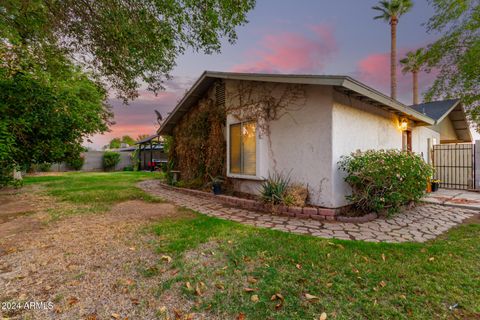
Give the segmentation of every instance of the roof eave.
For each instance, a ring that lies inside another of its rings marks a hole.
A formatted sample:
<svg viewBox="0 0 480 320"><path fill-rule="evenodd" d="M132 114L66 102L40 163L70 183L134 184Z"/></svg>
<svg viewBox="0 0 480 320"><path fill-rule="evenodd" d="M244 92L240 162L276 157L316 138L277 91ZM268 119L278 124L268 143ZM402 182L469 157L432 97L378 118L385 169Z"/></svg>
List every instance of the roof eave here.
<svg viewBox="0 0 480 320"><path fill-rule="evenodd" d="M387 96L357 81L349 77L347 77L342 85L344 87L350 90L354 91L371 99L378 101L378 102L414 119L414 120L422 122L426 124L431 125L435 124L435 120Z"/></svg>

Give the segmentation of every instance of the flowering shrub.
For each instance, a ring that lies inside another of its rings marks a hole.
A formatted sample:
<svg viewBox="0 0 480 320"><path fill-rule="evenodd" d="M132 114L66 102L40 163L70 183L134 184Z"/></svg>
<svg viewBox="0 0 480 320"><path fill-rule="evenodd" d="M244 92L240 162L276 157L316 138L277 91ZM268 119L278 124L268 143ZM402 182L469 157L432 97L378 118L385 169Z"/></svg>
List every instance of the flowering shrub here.
<svg viewBox="0 0 480 320"><path fill-rule="evenodd" d="M399 207L412 201L418 201L423 195L427 187L427 180L433 175L433 168L425 162L420 156L413 153L394 150L371 150L364 152L342 157L339 163L340 168L347 173L345 180L352 188L353 193L346 198L355 203L356 208L366 213L373 211L377 212L385 210L390 214L397 212Z"/></svg>

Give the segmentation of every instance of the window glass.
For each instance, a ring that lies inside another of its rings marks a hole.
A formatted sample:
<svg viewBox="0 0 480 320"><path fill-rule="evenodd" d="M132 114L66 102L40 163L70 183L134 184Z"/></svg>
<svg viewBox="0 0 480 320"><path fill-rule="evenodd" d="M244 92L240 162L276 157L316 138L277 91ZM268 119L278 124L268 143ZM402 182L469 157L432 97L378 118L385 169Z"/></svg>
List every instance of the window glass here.
<svg viewBox="0 0 480 320"><path fill-rule="evenodd" d="M230 126L230 173L249 175L256 175L256 124L253 122L245 122L238 124L234 124Z"/></svg>
<svg viewBox="0 0 480 320"><path fill-rule="evenodd" d="M241 146L241 124L235 124L230 126L230 173L241 173L241 158L240 154Z"/></svg>
<svg viewBox="0 0 480 320"><path fill-rule="evenodd" d="M248 123L244 123L242 127L242 133L243 155L242 153L243 159L243 174L250 175L256 175L256 125L252 122Z"/></svg>

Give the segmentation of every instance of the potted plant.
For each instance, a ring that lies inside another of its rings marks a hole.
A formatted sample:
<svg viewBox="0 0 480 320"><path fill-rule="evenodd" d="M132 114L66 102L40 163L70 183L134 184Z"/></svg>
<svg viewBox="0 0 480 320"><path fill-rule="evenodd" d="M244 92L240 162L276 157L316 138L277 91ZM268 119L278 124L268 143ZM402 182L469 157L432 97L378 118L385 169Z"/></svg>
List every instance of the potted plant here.
<svg viewBox="0 0 480 320"><path fill-rule="evenodd" d="M432 180L431 183L431 191L434 192L438 191L439 187L440 180L436 179L437 180Z"/></svg>
<svg viewBox="0 0 480 320"><path fill-rule="evenodd" d="M222 189L221 187L224 181L225 181L224 177L220 176L212 177L214 176L209 175L209 176L211 180L209 183L209 185L211 185L213 193L216 195L218 195L222 193Z"/></svg>

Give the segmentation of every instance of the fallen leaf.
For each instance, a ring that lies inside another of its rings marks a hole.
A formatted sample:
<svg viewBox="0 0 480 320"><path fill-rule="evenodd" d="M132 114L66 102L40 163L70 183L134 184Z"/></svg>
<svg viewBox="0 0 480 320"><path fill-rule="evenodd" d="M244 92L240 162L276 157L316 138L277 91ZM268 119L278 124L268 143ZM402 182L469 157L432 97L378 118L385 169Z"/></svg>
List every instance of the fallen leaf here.
<svg viewBox="0 0 480 320"><path fill-rule="evenodd" d="M431 257L427 260L429 261L433 261L436 259L433 257Z"/></svg>
<svg viewBox="0 0 480 320"><path fill-rule="evenodd" d="M257 290L256 288L250 288L248 287L243 289L245 290L243 291L248 292L253 292Z"/></svg>
<svg viewBox="0 0 480 320"><path fill-rule="evenodd" d="M312 300L316 300L320 298L318 297L317 296L306 293L305 296L306 299L310 301Z"/></svg>
<svg viewBox="0 0 480 320"><path fill-rule="evenodd" d="M381 253L383 254L381 256L383 261L385 262L386 261L386 257L385 254Z"/></svg>
<svg viewBox="0 0 480 320"><path fill-rule="evenodd" d="M319 320L326 320L327 318L327 314L324 312L323 311L319 318Z"/></svg>
<svg viewBox="0 0 480 320"><path fill-rule="evenodd" d="M278 300L276 299L283 301L284 301L284 299L283 295L279 293L275 293L273 296L272 294L271 301Z"/></svg>
<svg viewBox="0 0 480 320"><path fill-rule="evenodd" d="M247 280L248 283L253 284L257 283L258 281L256 278L252 277L248 277Z"/></svg>
<svg viewBox="0 0 480 320"><path fill-rule="evenodd" d="M112 318L116 319L120 319L120 315L116 313L112 313L111 316Z"/></svg>
<svg viewBox="0 0 480 320"><path fill-rule="evenodd" d="M190 283L191 282L186 282L186 285L185 283L187 290L192 291L193 289Z"/></svg>
<svg viewBox="0 0 480 320"><path fill-rule="evenodd" d="M370 260L366 257L364 256L362 257L366 263L367 262Z"/></svg>
<svg viewBox="0 0 480 320"><path fill-rule="evenodd" d="M184 318L186 320L193 320L195 315L194 313L189 313L191 314L187 314Z"/></svg>
<svg viewBox="0 0 480 320"><path fill-rule="evenodd" d="M70 307L71 306L79 302L79 299L75 297L71 297L68 299L68 303Z"/></svg>
<svg viewBox="0 0 480 320"><path fill-rule="evenodd" d="M300 270L302 269L302 265L300 264L296 264L296 268Z"/></svg>
<svg viewBox="0 0 480 320"><path fill-rule="evenodd" d="M139 304L139 300L136 298L132 298L130 299L133 305L138 305Z"/></svg>
<svg viewBox="0 0 480 320"><path fill-rule="evenodd" d="M406 295L402 294L399 296L399 297L403 299L406 299Z"/></svg>
<svg viewBox="0 0 480 320"><path fill-rule="evenodd" d="M216 283L215 285L218 289L223 290L225 289L224 285L221 283Z"/></svg>
<svg viewBox="0 0 480 320"><path fill-rule="evenodd" d="M333 283L327 283L326 286L328 288L332 287L333 285Z"/></svg>
<svg viewBox="0 0 480 320"><path fill-rule="evenodd" d="M258 295L252 295L250 300L255 303L259 301L259 299Z"/></svg>
<svg viewBox="0 0 480 320"><path fill-rule="evenodd" d="M236 320L245 320L246 318L245 319L245 314L243 313L239 313L236 318Z"/></svg>
<svg viewBox="0 0 480 320"><path fill-rule="evenodd" d="M161 306L163 307L160 307L158 311L159 311L160 314L165 314L167 312L167 308L165 306Z"/></svg>
<svg viewBox="0 0 480 320"><path fill-rule="evenodd" d="M379 283L381 287L385 287L386 286L386 282L382 280L380 283Z"/></svg>
<svg viewBox="0 0 480 320"><path fill-rule="evenodd" d="M201 296L202 294L202 292L200 288L199 284L197 284L195 290L196 295Z"/></svg>
<svg viewBox="0 0 480 320"><path fill-rule="evenodd" d="M167 255L163 255L162 257L161 255L161 260L163 261L167 261L165 262L169 263L173 260L172 259L171 257Z"/></svg>

